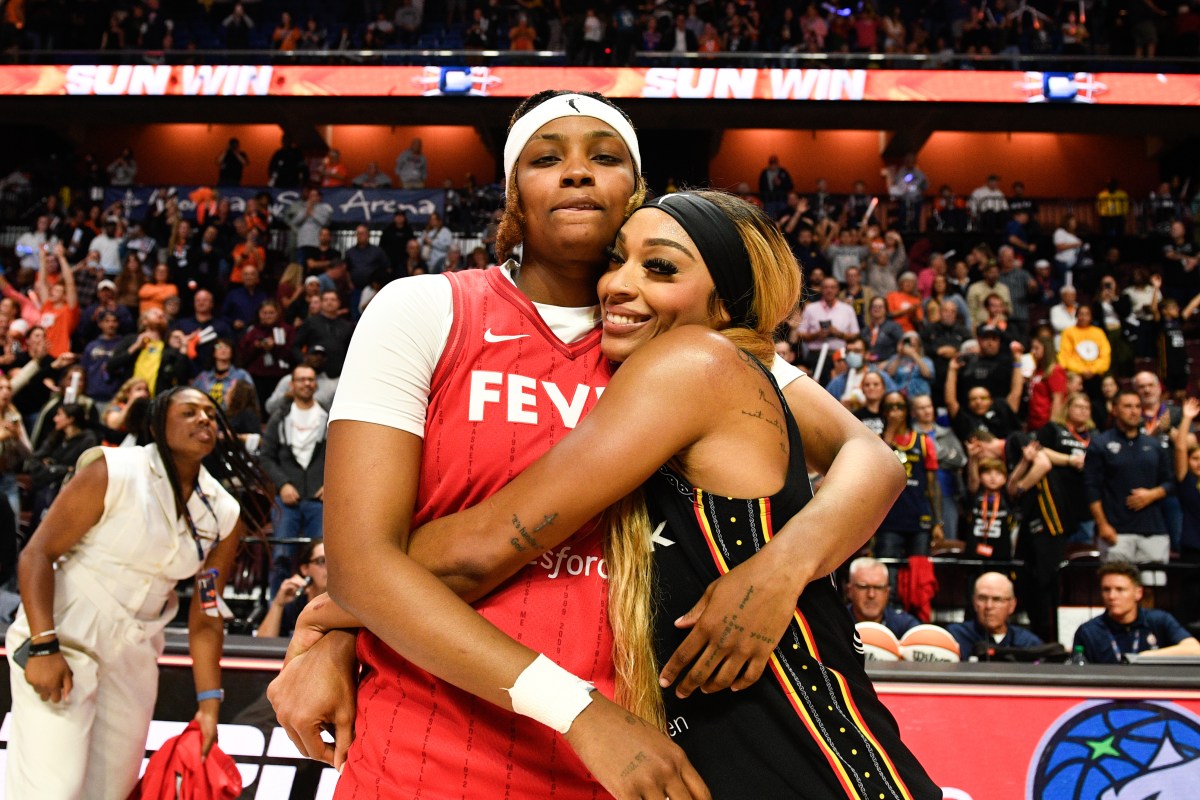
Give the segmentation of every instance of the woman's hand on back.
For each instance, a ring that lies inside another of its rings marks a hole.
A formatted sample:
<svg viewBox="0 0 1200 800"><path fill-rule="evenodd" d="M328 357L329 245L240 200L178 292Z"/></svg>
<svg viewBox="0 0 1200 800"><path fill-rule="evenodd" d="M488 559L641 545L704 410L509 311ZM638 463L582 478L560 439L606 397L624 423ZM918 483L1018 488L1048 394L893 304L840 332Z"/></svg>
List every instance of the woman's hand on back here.
<svg viewBox="0 0 1200 800"><path fill-rule="evenodd" d="M660 684L666 689L684 675L676 690L677 697L687 697L698 688L707 694L729 688L736 691L748 688L762 676L771 656L795 614L798 597L805 584L798 585L793 571L782 570L769 550L763 550L710 584L697 604L674 624L692 630L670 658L660 674Z"/></svg>

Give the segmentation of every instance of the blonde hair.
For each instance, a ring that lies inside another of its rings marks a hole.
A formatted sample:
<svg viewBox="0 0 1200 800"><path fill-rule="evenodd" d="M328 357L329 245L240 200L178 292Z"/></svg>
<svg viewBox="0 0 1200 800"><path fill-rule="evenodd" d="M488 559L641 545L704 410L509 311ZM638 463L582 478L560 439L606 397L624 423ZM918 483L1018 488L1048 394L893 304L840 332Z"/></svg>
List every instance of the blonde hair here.
<svg viewBox="0 0 1200 800"><path fill-rule="evenodd" d="M608 533L604 553L609 570L609 616L614 642L613 654L617 680L616 701L629 710L665 730L666 716L658 680L659 667L654 646L654 617L653 556L650 519L640 488L611 506L604 515ZM796 308L801 288L800 271L791 250L773 222L756 207L731 194L713 191L694 192L717 205L732 221L746 247L752 272L754 291L751 316L755 327L728 327L719 331L736 345L767 364L775 355L772 332ZM708 304L715 315L721 304L714 291Z"/></svg>
<svg viewBox="0 0 1200 800"><path fill-rule="evenodd" d="M1060 411L1052 421L1061 425L1065 425L1067 421L1068 410L1073 403L1081 399L1087 401L1091 406L1091 399L1085 392L1076 392L1068 395L1062 406ZM1087 430L1092 430L1096 427L1094 422L1090 415L1082 427Z"/></svg>
<svg viewBox="0 0 1200 800"><path fill-rule="evenodd" d="M298 288L302 286L304 280L303 267L300 263L292 262L287 265L279 279L278 283L289 287Z"/></svg>
<svg viewBox="0 0 1200 800"><path fill-rule="evenodd" d="M122 383L112 400L113 404L123 406L129 402L129 394L133 387L139 383L144 384L149 388L148 382L144 379L140 377L130 377Z"/></svg>

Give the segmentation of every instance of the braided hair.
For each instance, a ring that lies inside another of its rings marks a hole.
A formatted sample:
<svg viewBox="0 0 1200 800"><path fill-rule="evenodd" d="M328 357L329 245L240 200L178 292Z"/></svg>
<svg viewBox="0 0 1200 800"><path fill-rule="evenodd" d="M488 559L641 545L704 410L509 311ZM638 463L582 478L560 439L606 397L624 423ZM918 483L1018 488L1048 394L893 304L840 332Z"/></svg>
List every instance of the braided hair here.
<svg viewBox="0 0 1200 800"><path fill-rule="evenodd" d="M231 428L220 407L214 404L217 432L215 448L206 461L213 459L218 471L226 476L222 483L240 503L242 519L251 533L257 536L264 536L275 494L274 486L257 461L247 451ZM138 442L152 443L157 447L181 516L190 517L183 495L183 488L177 467L167 445L166 427L167 413L173 397L185 390L199 391L187 386L176 386L157 395L151 401Z"/></svg>

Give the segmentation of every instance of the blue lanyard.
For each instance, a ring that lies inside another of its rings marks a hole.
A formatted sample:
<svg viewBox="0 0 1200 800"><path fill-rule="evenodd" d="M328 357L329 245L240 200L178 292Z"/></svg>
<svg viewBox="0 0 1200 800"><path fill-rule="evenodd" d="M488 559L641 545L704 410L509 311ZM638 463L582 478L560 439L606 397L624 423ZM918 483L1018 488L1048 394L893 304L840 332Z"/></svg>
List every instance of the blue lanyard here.
<svg viewBox="0 0 1200 800"><path fill-rule="evenodd" d="M1110 638L1110 642L1117 664L1122 663L1122 654L1115 635L1110 628L1109 632ZM1130 651L1132 653L1136 653L1140 652L1140 629L1135 629L1134 633L1134 637ZM1136 619L1134 624L1136 625Z"/></svg>
<svg viewBox="0 0 1200 800"><path fill-rule="evenodd" d="M202 565L205 561L205 555L201 537L196 527L189 510L185 503L183 510L185 520L195 544L197 548L198 558ZM194 492L201 500L207 511L216 519L216 515L207 497L201 489L197 478L194 488Z"/></svg>

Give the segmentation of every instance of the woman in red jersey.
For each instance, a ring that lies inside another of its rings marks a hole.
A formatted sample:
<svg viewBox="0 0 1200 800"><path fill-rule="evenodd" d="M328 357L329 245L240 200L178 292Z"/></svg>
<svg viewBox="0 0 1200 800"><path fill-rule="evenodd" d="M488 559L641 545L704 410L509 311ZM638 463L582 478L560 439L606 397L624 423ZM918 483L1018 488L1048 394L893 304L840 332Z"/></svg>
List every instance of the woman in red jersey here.
<svg viewBox="0 0 1200 800"><path fill-rule="evenodd" d="M358 741L341 779L347 786L384 782L397 791L418 789L426 796L485 796L506 786L513 795L594 796L597 781L619 796L706 797L678 752L611 703L597 697L567 741L593 743L578 765L560 738L505 711L512 703L500 686L511 686L533 657L504 660L492 639L461 632L458 600L404 555L406 532L417 523L482 501L570 429L594 402L602 375L537 378L531 372L562 369L580 360L581 349L599 355L595 332L557 343L547 335L546 317L581 306L594 321L594 279L603 271L604 253L640 183L632 131L578 94L533 98L517 116L538 124L515 128L506 151L510 184L506 246L523 238L524 258L518 275L496 269L469 286L443 275L420 280L449 298L452 320L441 314L432 361L405 320L431 304L428 297L399 306L379 302L419 291L412 281L397 282L373 301L352 346L347 372L374 376L376 391L343 382L330 436L330 466L327 472L327 543L335 594L341 562L341 580L368 591L388 609L351 600L349 607L414 661L497 704L496 709L423 673L420 678L372 634L362 634L358 652L368 666L357 709ZM559 608L581 619L603 585L605 562L591 534L581 533L545 562L538 561L475 606L486 618L557 659L583 661L584 668L567 667L593 683L612 682L611 647L603 617L586 627L558 623ZM807 440L810 463L826 473L839 501L814 502L805 509L806 523L826 533L790 566L796 576L825 575L857 548L869 530L849 525L839 503L854 504L881 517L887 506L857 480L862 465L879 464L879 443L850 423L825 424L832 401L817 385L798 380L789 387L790 401L804 403L822 422ZM355 691L346 634L335 633L290 665L270 692L283 725L303 752L341 763L355 712L340 700ZM405 383L404 368L424 369L422 420L406 429L394 421L387 398L375 412L356 405ZM329 748L316 736L323 724L334 724L338 745ZM396 620L420 626L394 637ZM418 602L421 611L413 613L397 591ZM518 543L539 530L512 531ZM537 442L523 441L526 431L542 431Z"/></svg>
<svg viewBox="0 0 1200 800"><path fill-rule="evenodd" d="M472 509L437 520L415 533L410 552L462 594L472 596L557 547L561 534L620 500L608 560L612 575L610 614L618 647L617 662L628 707L672 733L716 798L941 798L941 793L900 740L897 724L873 691L855 647L854 631L834 582L791 575L790 567L815 537L814 528L780 530L792 517L815 523L803 510L815 503L807 476L801 433L764 362L774 358L772 332L794 306L798 292L797 274L786 242L766 215L737 197L715 192L690 192L662 196L636 211L617 234L610 269L599 281L605 356L621 364L596 407L574 431L502 490ZM554 725L560 718L539 701L571 681L548 670L540 655L510 689L514 708ZM896 496L887 489L895 469L883 458L877 473L883 503ZM851 524L870 524L871 510L842 508ZM729 609L688 627L699 605ZM597 744L569 733L568 740L590 749ZM840 421L853 429L853 417L840 410ZM747 638L736 647L727 641L743 631ZM584 726L589 708L576 718Z"/></svg>

